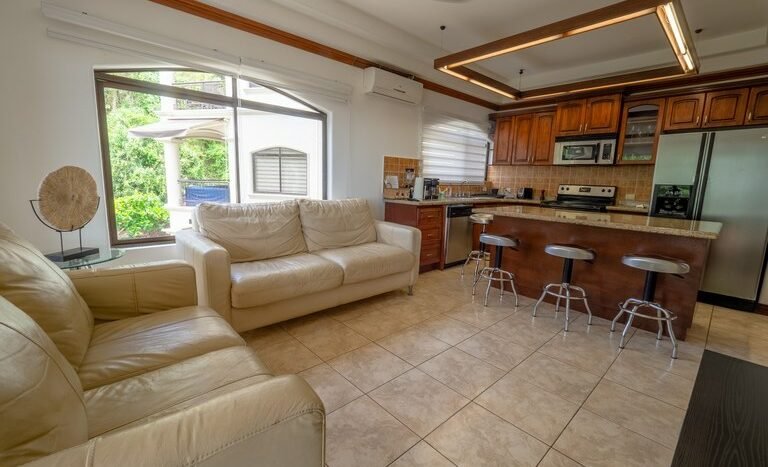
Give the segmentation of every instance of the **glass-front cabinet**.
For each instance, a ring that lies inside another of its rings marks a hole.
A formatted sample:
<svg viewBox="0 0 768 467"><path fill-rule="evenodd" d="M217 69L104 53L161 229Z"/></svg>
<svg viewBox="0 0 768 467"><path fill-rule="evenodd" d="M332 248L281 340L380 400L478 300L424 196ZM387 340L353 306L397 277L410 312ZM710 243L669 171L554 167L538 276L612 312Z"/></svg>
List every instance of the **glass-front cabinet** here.
<svg viewBox="0 0 768 467"><path fill-rule="evenodd" d="M623 107L622 126L619 138L617 160L619 164L655 164L656 151L660 134L664 109L665 99L650 99L625 103Z"/></svg>

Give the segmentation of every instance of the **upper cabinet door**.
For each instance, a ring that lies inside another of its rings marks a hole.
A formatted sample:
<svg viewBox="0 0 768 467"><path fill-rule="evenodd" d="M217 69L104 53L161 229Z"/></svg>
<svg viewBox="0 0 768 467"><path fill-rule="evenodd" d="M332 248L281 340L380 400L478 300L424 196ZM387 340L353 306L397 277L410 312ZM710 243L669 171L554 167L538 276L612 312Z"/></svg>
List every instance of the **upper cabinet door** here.
<svg viewBox="0 0 768 467"><path fill-rule="evenodd" d="M493 165L510 165L512 153L511 141L514 123L514 117L510 117L508 118L502 118L497 121L495 136L494 152L493 161Z"/></svg>
<svg viewBox="0 0 768 467"><path fill-rule="evenodd" d="M752 87L750 94L747 107L747 113L745 121L746 125L768 124L768 86Z"/></svg>
<svg viewBox="0 0 768 467"><path fill-rule="evenodd" d="M558 104L556 112L556 136L561 136L578 135L583 134L586 109L586 99L569 101Z"/></svg>
<svg viewBox="0 0 768 467"><path fill-rule="evenodd" d="M749 94L749 88L743 88L739 89L713 92L707 93L704 107L702 128L706 128L730 126L738 126L743 124L745 116Z"/></svg>
<svg viewBox="0 0 768 467"><path fill-rule="evenodd" d="M533 114L516 115L515 120L512 142L512 164L529 164L529 149L533 126Z"/></svg>
<svg viewBox="0 0 768 467"><path fill-rule="evenodd" d="M555 112L542 112L534 114L533 130L530 143L529 156L530 162L535 165L551 165L553 158L554 134Z"/></svg>
<svg viewBox="0 0 768 467"><path fill-rule="evenodd" d="M612 95L589 98L586 102L586 116L584 122L583 134L617 133L621 109L621 94Z"/></svg>
<svg viewBox="0 0 768 467"><path fill-rule="evenodd" d="M659 98L624 103L623 109L622 122L623 127L620 132L617 153L617 164L654 164L661 126L664 115L665 99Z"/></svg>
<svg viewBox="0 0 768 467"><path fill-rule="evenodd" d="M701 127L701 121L705 100L705 93L699 93L690 95L669 97L667 100L666 109L666 114L664 124L664 130L694 129Z"/></svg>

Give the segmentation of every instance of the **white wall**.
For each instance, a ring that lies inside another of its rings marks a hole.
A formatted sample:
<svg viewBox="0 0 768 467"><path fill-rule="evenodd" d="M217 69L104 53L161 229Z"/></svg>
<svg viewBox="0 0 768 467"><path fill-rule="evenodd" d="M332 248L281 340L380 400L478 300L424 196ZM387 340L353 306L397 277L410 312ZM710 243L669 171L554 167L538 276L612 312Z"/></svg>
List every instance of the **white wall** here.
<svg viewBox="0 0 768 467"><path fill-rule="evenodd" d="M103 187L93 73L94 68L155 65L150 60L48 37L46 28L61 26L55 21L43 17L39 1L13 0L0 3L0 100L3 106L0 124L0 220L46 252L57 248L57 235L38 223L31 211L27 200L35 198L40 180L48 173L64 165L76 165L87 169ZM247 57L352 86L353 92L347 103L309 93L303 96L329 114L329 193L332 198L362 197L370 199L377 217L382 217L381 179L384 154L418 155L421 106L413 106L362 93L363 71L358 69L143 1L99 0L58 0L57 4L89 15L237 56ZM428 91L423 105L476 120L486 119L489 110ZM84 229L84 240L87 245L105 247L108 243L106 214L102 204L95 219ZM123 262L135 262L173 257L173 247L155 247L129 251Z"/></svg>

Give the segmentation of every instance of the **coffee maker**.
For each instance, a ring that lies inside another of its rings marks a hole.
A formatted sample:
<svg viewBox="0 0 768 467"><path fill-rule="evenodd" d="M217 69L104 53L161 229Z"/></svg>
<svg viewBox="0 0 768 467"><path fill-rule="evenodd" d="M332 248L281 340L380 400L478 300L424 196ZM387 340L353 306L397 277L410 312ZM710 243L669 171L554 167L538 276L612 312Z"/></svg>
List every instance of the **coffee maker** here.
<svg viewBox="0 0 768 467"><path fill-rule="evenodd" d="M414 182L412 199L419 200L434 200L438 199L438 191L439 179L435 178L416 177Z"/></svg>

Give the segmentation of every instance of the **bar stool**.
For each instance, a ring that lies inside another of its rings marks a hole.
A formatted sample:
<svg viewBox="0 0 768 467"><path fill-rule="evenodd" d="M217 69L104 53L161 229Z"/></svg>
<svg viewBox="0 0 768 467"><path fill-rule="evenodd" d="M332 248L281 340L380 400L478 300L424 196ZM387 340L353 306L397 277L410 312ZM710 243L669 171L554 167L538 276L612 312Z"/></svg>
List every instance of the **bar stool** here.
<svg viewBox="0 0 768 467"><path fill-rule="evenodd" d="M489 255L485 250L485 244L480 241L479 250L472 250L469 254L461 270L461 278L464 279L464 271L467 264L471 261L475 262L475 270L473 275L473 279L478 276L479 268L479 264L482 262L487 261ZM482 225L482 230L481 234L486 232L486 228L493 220L493 215L480 213L477 213L470 215L469 220L472 224L477 224Z"/></svg>
<svg viewBox="0 0 768 467"><path fill-rule="evenodd" d="M662 321L666 322L667 328L673 347L672 358L677 359L678 347L672 326L672 320L677 318L674 313L664 308L654 300L657 278L659 273L676 275L680 276L689 272L690 268L688 264L678 259L654 256L627 255L621 258L623 264L630 267L646 271L643 299L630 298L620 305L620 311L612 321L611 329L613 333L617 321L626 312L629 316L622 334L619 347L624 348L626 335L631 326L634 317L638 317L657 320L658 326L657 339L661 340L663 333ZM641 308L649 308L656 311L656 316L640 313Z"/></svg>
<svg viewBox="0 0 768 467"><path fill-rule="evenodd" d="M514 283L514 274L505 270L501 269L503 252L504 247L509 248L516 249L519 244L517 239L507 236L502 236L483 233L479 236L481 244L495 246L496 249L493 267L484 267L480 272L473 282L472 295L475 295L475 289L477 284L480 279L486 279L488 282L485 295L484 306L487 306L488 298L492 282L496 281L500 282L500 302L503 298L504 292L504 282L509 281L515 298L515 307L518 307L518 297ZM498 273L498 277L493 276Z"/></svg>
<svg viewBox="0 0 768 467"><path fill-rule="evenodd" d="M586 293L584 289L571 283L574 260L579 260L591 262L595 259L595 254L592 250L574 245L554 244L545 245L545 252L550 255L564 258L564 262L562 274L561 283L551 283L545 286L542 294L534 306L532 314L535 318L537 309L543 300L548 294L558 298L555 305L555 313L559 312L560 300L565 298L565 320L564 331L568 332L570 305L570 300L583 300L588 316L588 325L592 325L592 314L588 304ZM578 292L582 296L572 296L572 292ZM560 288L556 294L551 289L556 287Z"/></svg>

